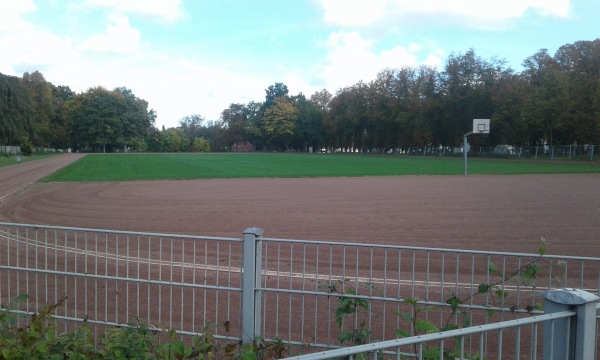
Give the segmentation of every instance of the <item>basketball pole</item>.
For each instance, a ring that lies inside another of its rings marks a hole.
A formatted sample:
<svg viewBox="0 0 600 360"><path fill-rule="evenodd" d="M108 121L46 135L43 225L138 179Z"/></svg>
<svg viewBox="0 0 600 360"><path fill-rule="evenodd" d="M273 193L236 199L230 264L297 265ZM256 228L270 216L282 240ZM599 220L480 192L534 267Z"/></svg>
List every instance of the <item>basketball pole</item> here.
<svg viewBox="0 0 600 360"><path fill-rule="evenodd" d="M467 163L467 137L472 134L474 133L472 131L465 134L464 133L463 140L463 151L464 171L464 176L467 176L468 172Z"/></svg>

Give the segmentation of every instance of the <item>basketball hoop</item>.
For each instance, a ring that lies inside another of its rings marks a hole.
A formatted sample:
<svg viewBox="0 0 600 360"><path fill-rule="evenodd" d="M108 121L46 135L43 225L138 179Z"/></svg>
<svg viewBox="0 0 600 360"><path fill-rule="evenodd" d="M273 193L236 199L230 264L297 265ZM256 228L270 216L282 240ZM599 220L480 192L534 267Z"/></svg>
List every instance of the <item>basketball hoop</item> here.
<svg viewBox="0 0 600 360"><path fill-rule="evenodd" d="M483 136L487 136L490 132L490 119L473 119L473 130L463 135L463 148L466 151L463 151L464 171L464 175L466 176L468 172L467 169L467 148L468 150L467 138L469 135L476 134Z"/></svg>

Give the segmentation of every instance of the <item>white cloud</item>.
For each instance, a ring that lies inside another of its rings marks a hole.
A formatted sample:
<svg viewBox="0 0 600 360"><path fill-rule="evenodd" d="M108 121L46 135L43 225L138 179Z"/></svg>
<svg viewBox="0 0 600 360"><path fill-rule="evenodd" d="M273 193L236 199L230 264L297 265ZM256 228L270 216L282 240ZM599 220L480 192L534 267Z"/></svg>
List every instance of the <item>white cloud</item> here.
<svg viewBox="0 0 600 360"><path fill-rule="evenodd" d="M19 1L7 1L2 3L0 15L0 33L19 31L29 28L29 25L22 19L22 15L36 10L35 3L31 0L21 0Z"/></svg>
<svg viewBox="0 0 600 360"><path fill-rule="evenodd" d="M25 31L15 32L4 36L0 36L0 49L10 49L10 56L0 56L0 68L3 72L7 71L17 75L23 72L39 70L46 76L45 71L55 66L64 66L78 62L79 56L77 52L69 41L46 31L31 28Z"/></svg>
<svg viewBox="0 0 600 360"><path fill-rule="evenodd" d="M81 48L85 50L90 50L100 52L108 52L123 53L134 52L138 50L140 46L141 35L139 31L131 26L127 17L122 15L110 15L105 34L92 36L82 43Z"/></svg>
<svg viewBox="0 0 600 360"><path fill-rule="evenodd" d="M175 22L183 17L182 2L181 0L99 0L85 0L84 5L93 8L103 8L107 9L112 13L116 12L124 14L134 14L148 17L165 22Z"/></svg>
<svg viewBox="0 0 600 360"><path fill-rule="evenodd" d="M403 21L413 24L419 22L437 22L474 28L494 29L504 26L511 20L524 16L527 11L532 10L544 16L566 17L570 15L570 0L442 0L373 0L369 1L353 0L315 0L323 8L325 23L342 26L371 26L389 24L397 24Z"/></svg>
<svg viewBox="0 0 600 360"><path fill-rule="evenodd" d="M337 32L330 35L328 45L328 54L323 62L315 68L316 76L326 88L333 92L342 87L352 85L360 81L368 82L376 78L377 73L386 68L400 68L404 66L417 66L422 63L427 65L438 66L442 63L444 52L438 49L430 49L418 44L411 44L406 47L397 45L392 48L378 51L374 50L374 43L364 38L357 32ZM425 61L418 61L423 50L431 52L425 55Z"/></svg>

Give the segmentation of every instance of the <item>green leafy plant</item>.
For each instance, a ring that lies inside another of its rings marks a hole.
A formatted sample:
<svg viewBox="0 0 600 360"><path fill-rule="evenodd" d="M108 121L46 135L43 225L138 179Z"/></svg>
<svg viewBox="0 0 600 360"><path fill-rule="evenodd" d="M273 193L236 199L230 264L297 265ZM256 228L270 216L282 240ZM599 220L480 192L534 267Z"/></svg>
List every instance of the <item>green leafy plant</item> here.
<svg viewBox="0 0 600 360"><path fill-rule="evenodd" d="M28 295L20 295L6 306L0 306L0 360L17 359L66 359L70 360L119 359L197 359L201 360L223 358L217 355L218 350L213 333L213 325L206 326L201 334L194 336L190 342L183 341L174 330L165 330L150 326L137 318L132 319L128 324L107 330L101 337L99 344L95 343L91 330L85 322L68 333L58 334L52 313L66 301L66 295L55 304L44 307L40 312L30 315L18 311L20 306L27 301ZM253 358L267 360L282 357L285 352L284 344L279 340L254 351L258 356ZM235 344L231 353L233 359L253 359L250 355L239 351ZM227 345L220 355L227 354L228 349Z"/></svg>

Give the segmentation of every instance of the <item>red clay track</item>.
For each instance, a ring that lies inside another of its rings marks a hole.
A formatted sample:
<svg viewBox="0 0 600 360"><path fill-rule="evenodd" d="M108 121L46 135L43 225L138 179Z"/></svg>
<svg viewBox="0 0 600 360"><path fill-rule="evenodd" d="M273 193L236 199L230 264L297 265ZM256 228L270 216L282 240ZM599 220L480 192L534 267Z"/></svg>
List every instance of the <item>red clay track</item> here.
<svg viewBox="0 0 600 360"><path fill-rule="evenodd" d="M41 161L0 168L0 221L123 230L239 237L244 229L253 226L265 228L265 237L365 242L403 245L519 252L536 252L541 236L549 241L548 252L555 254L600 257L600 174L489 176L411 176L287 179L237 179L178 181L149 181L114 183L73 183L31 184L34 180L78 158L75 153Z"/></svg>

